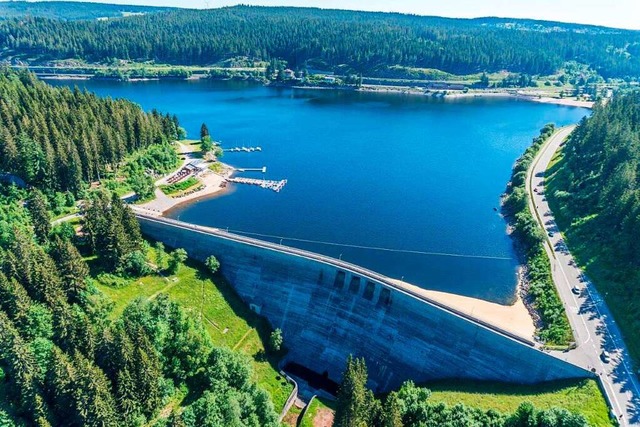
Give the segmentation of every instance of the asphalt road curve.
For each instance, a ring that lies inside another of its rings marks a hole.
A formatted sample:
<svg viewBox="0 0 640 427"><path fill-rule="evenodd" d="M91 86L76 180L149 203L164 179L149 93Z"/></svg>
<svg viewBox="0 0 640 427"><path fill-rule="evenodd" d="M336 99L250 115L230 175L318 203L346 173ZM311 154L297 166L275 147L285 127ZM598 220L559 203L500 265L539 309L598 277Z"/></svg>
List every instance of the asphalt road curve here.
<svg viewBox="0 0 640 427"><path fill-rule="evenodd" d="M558 228L545 196L544 176L550 162L557 150L575 128L575 126L561 128L550 138L534 160L527 177L530 208L545 231L546 239L545 247L551 263L553 279L563 303L575 337L577 348L566 353L556 352L556 356L593 371L598 375L615 417L622 426L640 425L640 387L637 378L632 369L633 365L619 329L605 302L589 279L578 266L568 249ZM607 364L603 355L605 351L610 356Z"/></svg>

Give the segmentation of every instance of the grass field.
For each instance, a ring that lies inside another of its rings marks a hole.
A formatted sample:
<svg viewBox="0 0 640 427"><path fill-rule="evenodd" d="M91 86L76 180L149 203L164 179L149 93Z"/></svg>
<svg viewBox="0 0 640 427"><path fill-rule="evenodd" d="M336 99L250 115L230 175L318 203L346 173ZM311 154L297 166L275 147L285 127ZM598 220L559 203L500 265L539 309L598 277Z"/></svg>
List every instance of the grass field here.
<svg viewBox="0 0 640 427"><path fill-rule="evenodd" d="M451 406L460 403L485 410L491 409L503 413L513 413L523 401L530 401L539 409L547 409L553 407L562 407L572 412L584 415L591 426L611 426L609 419L609 410L596 382L590 379L588 380L569 380L552 382L539 385L529 386L489 382L449 380L429 383L422 385L431 390L432 394L429 400L433 402L441 402ZM313 421L320 410L334 410L335 402L315 398L300 423L299 427L314 427Z"/></svg>
<svg viewBox="0 0 640 427"><path fill-rule="evenodd" d="M216 346L223 346L243 352L252 358L256 379L260 385L270 393L277 411L280 411L292 390L292 386L281 377L277 370L277 358L265 355L265 346L271 329L265 319L259 317L245 305L227 282L219 276L212 276L198 264L189 262L180 268L176 275L164 277L154 275L128 281L115 287L104 283L98 283L98 288L114 301L113 317L120 315L128 303L138 297L149 299L155 298L161 293L165 293L174 301L181 305L191 316L201 319Z"/></svg>
<svg viewBox="0 0 640 427"><path fill-rule="evenodd" d="M179 194L187 191L199 185L200 185L200 181L194 177L190 177L185 180L177 183L166 185L161 185L160 188L165 194L170 196Z"/></svg>
<svg viewBox="0 0 640 427"><path fill-rule="evenodd" d="M432 391L431 402L441 402L451 405L459 403L480 408L484 410L494 409L499 412L506 413L515 411L522 401L530 401L539 409L547 409L553 407L562 407L572 412L584 415L592 426L612 426L608 416L609 411L606 403L595 380L569 380L552 382L534 386L516 385L487 382L459 381L436 382L423 385Z"/></svg>
<svg viewBox="0 0 640 427"><path fill-rule="evenodd" d="M304 414L304 416L299 423L299 427L315 427L314 421L318 416L322 416L323 412L331 411L331 412L335 411L335 401L331 401L320 397L316 397L311 403Z"/></svg>

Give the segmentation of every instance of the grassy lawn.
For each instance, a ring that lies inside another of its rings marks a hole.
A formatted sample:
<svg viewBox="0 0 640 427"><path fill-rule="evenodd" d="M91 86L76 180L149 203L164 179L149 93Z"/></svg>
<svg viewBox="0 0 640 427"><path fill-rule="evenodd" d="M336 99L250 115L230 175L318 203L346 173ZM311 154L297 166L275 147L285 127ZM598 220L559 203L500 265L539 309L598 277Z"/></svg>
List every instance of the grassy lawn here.
<svg viewBox="0 0 640 427"><path fill-rule="evenodd" d="M311 403L311 404L307 409L302 419L299 424L299 427L314 427L314 421L318 415L328 412L335 412L335 401L333 401L318 397L316 397Z"/></svg>
<svg viewBox="0 0 640 427"><path fill-rule="evenodd" d="M172 196L178 195L188 191L202 184L200 182L196 177L190 177L186 179L186 180L172 184L166 185L161 185L160 188L164 194Z"/></svg>
<svg viewBox="0 0 640 427"><path fill-rule="evenodd" d="M153 275L126 282L124 286L114 287L99 282L97 286L102 292L111 298L115 305L113 312L114 317L120 315L128 303L138 297L152 299L165 292L172 300L177 302L191 315L202 320L215 345L228 347L243 352L252 358L256 377L259 384L271 394L276 410L280 411L293 388L280 375L277 370L277 358L265 355L265 346L271 329L265 319L259 317L246 306L228 283L220 275L212 276L197 264L189 263L181 267L176 275L164 277Z"/></svg>
<svg viewBox="0 0 640 427"><path fill-rule="evenodd" d="M220 174L224 172L225 168L221 163L218 162L211 164L209 167L210 170L217 174Z"/></svg>
<svg viewBox="0 0 640 427"><path fill-rule="evenodd" d="M562 407L572 412L579 413L585 416L592 426L610 426L609 411L603 396L594 380L569 380L552 382L533 386L521 386L510 384L488 382L451 380L430 383L423 385L433 391L429 401L445 403L449 405L460 403L485 410L491 409L504 413L513 413L523 401L530 401L539 409L547 409L553 407ZM335 402L316 398L306 412L299 425L301 427L313 427L313 420L321 410L335 410Z"/></svg>
<svg viewBox="0 0 640 427"><path fill-rule="evenodd" d="M191 153L192 157L201 158L202 156L202 152L201 141L197 140L185 139L178 142L186 147L186 153ZM184 151L183 153L179 153L179 155L184 155L185 153Z"/></svg>
<svg viewBox="0 0 640 427"><path fill-rule="evenodd" d="M565 408L570 411L584 415L592 426L610 426L608 408L595 380L571 380L557 381L534 386L516 385L487 382L459 381L436 382L423 385L432 391L431 401L445 403L452 405L459 403L480 408L486 410L493 409L502 413L513 412L524 401L530 401L539 409L547 409L555 406Z"/></svg>

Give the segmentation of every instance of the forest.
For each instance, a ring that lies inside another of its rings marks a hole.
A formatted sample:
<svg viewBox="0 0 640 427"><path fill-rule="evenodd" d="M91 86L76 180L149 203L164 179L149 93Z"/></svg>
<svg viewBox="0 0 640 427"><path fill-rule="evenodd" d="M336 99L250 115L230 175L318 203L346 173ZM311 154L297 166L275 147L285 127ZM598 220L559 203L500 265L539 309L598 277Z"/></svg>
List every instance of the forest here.
<svg viewBox="0 0 640 427"><path fill-rule="evenodd" d="M120 17L131 14L153 13L171 10L173 8L165 7L156 7L129 5L121 5L98 3L92 3L61 1L32 2L22 1L6 1L0 3L0 19L29 16L68 20L88 20Z"/></svg>
<svg viewBox="0 0 640 427"><path fill-rule="evenodd" d="M605 298L625 336L625 341L636 361L640 358L640 343L637 332L640 327L640 308L637 302L640 296L640 243L637 238L640 234L640 92L634 92L617 97L607 104L596 106L591 116L580 123L562 150L563 155L549 171L550 176L547 182L547 194L561 229L565 234L570 248Z"/></svg>
<svg viewBox="0 0 640 427"><path fill-rule="evenodd" d="M88 184L105 167L114 167L128 153L135 168L152 168L158 164L172 163L156 147L165 147L169 138L176 139L176 121L158 114L147 114L132 103L98 98L91 94L52 88L36 80L32 74L3 70L0 80L3 108L2 166L28 180L28 189L0 183L0 426L100 426L147 425L200 426L204 425L277 426L277 416L269 394L257 386L248 356L215 346L201 324L162 294L153 299L132 299L121 314L114 317L113 302L97 289L96 277L135 278L150 274L174 274L186 259L186 252L179 248L168 254L158 248L152 269L148 256L150 244L142 238L137 220L118 195L105 189L87 190ZM84 196L81 230L68 223L53 225L51 214L58 204L73 205L78 195ZM177 411L161 412L180 390L186 390L189 399ZM90 133L95 134L96 146L77 146ZM78 156L93 154L85 165ZM7 152L15 156L6 162Z"/></svg>
<svg viewBox="0 0 640 427"><path fill-rule="evenodd" d="M400 66L421 69L435 69L454 74L507 71L534 75L555 73L568 60L589 65L604 78L640 77L640 32L527 20L503 20L488 18L470 20L390 14L313 9L237 6L210 10L179 10L98 21L64 21L31 16L0 21L0 44L5 59L37 58L41 61L72 59L109 63L115 59L147 61L176 65L210 65L235 57L247 57L259 60L283 59L296 70L311 69L334 70L350 73L364 73L369 76L384 76L391 67Z"/></svg>
<svg viewBox="0 0 640 427"><path fill-rule="evenodd" d="M165 145L176 140L180 131L177 119L157 112L145 113L135 104L125 100L103 99L85 91L55 88L40 82L33 74L0 69L0 172L18 174L27 184L35 186L46 192L70 192L77 196L90 182L97 180L106 173L118 169L125 158L134 152L155 145Z"/></svg>

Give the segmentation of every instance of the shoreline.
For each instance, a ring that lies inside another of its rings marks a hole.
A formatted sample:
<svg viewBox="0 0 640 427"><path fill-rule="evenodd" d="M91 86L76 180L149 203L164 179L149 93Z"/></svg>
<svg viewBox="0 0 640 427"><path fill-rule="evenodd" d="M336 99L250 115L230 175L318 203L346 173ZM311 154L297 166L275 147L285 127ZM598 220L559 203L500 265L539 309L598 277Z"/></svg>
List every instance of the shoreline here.
<svg viewBox="0 0 640 427"><path fill-rule="evenodd" d="M227 178L231 177L236 170L224 163L225 170L221 175L212 171L207 171L197 177L203 187L186 195L179 197L174 197L164 194L158 186L155 191L155 199L140 205L134 205L137 209L141 209L155 216L166 216L172 211L185 204L200 201L206 199L218 197L230 192L227 182Z"/></svg>
<svg viewBox="0 0 640 427"><path fill-rule="evenodd" d="M277 88L286 88L294 90L321 90L350 91L366 93L380 93L432 97L430 98L449 100L472 98L509 98L540 103L591 109L595 106L595 101L584 101L568 98L554 98L541 93L530 92L514 89L492 90L471 90L467 92L448 90L432 90L407 86L377 85L364 85L360 87L347 87L284 85L278 85L262 84L266 87ZM96 80L120 82L139 82L172 80L177 81L197 81L208 79L203 75L193 75L187 78L165 77L133 78L126 80L120 80L113 78L96 78L92 75L70 74L36 74L40 80L68 80L89 81Z"/></svg>
<svg viewBox="0 0 640 427"><path fill-rule="evenodd" d="M540 94L506 90L502 91L482 91L468 92L456 91L454 92L445 90L441 91L427 91L410 87L396 86L366 85L354 90L366 93L393 93L405 95L423 96L446 100L451 99L484 98L509 98L526 101L567 106L592 109L595 104L593 101L581 101L576 99L562 98L554 98Z"/></svg>
<svg viewBox="0 0 640 427"><path fill-rule="evenodd" d="M206 187L193 194L197 196L190 198L181 198L173 205L167 209L162 212L161 216L165 217L169 217L173 212L180 208L193 203L194 204L205 200L209 200L214 199L225 196L234 193L236 189L228 185L225 187L213 188L209 190Z"/></svg>
<svg viewBox="0 0 640 427"><path fill-rule="evenodd" d="M151 215L160 217L165 216L173 210L184 204L198 201L207 198L218 197L230 191L228 185L227 179L231 177L235 171L232 166L219 162L222 167L222 172L217 173L212 170L208 169L208 162L204 163L207 168L195 175L201 185L199 189L184 195L178 197L174 197L167 195L161 190L160 186L167 184L168 179L195 159L189 147L178 141L178 155L184 156L181 166L171 173L157 180L154 184L156 187L154 191L155 198L145 203L138 205L132 205L137 209L142 210Z"/></svg>

